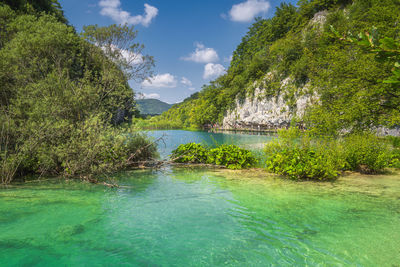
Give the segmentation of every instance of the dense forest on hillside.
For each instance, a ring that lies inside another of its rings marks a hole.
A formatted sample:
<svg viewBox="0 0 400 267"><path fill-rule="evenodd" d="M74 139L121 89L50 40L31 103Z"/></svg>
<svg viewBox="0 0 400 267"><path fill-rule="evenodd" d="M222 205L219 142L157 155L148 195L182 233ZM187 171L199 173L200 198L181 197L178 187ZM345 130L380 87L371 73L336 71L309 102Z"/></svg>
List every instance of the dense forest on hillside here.
<svg viewBox="0 0 400 267"><path fill-rule="evenodd" d="M172 105L161 101L157 99L138 99L136 101L138 109L139 110L141 115L157 115L161 114L169 109Z"/></svg>
<svg viewBox="0 0 400 267"><path fill-rule="evenodd" d="M8 183L15 177L30 174L48 174L86 177L90 174L104 173L126 167L138 159L149 158L154 154L155 148L144 136L117 126L137 113L134 100L134 94L128 83L129 79L142 79L150 74L154 64L151 56L142 56L143 46L134 42L137 33L132 27L113 25L108 27L88 26L80 36L73 27L68 25L57 0L21 0L17 1L1 0L0 5L0 170L1 183ZM126 50L131 57L122 55L122 49ZM139 63L133 65L138 55L141 57Z"/></svg>
<svg viewBox="0 0 400 267"><path fill-rule="evenodd" d="M201 127L206 124L221 123L227 111L234 108L237 100L241 101L246 97L253 97L256 86L262 88L264 98L283 96L289 106L295 104L295 99L303 95L317 95L319 100L310 107L303 118L294 119L321 132L330 133L343 129L359 130L382 125L390 127L400 124L400 94L399 83L394 81L387 82L392 75L400 76L399 66L394 64L399 60L400 18L400 0L300 0L297 6L289 4L282 4L277 8L273 17L269 19L256 19L234 52L232 60L226 74L204 86L202 90L158 117L151 119L149 123L156 126L187 127ZM289 78L290 82L288 86L282 87L282 81Z"/></svg>

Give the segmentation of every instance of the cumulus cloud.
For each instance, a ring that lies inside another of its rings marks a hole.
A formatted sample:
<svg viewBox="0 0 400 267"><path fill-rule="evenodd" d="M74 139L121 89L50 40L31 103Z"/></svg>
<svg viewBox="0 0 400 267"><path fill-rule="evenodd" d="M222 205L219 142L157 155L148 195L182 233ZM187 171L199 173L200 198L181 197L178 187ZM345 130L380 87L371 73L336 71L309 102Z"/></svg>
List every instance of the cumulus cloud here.
<svg viewBox="0 0 400 267"><path fill-rule="evenodd" d="M269 2L264 0L248 0L245 2L243 2L232 6L231 10L229 11L229 15L232 21L241 22L247 22L251 21L254 17L261 13L265 13L269 10L271 6Z"/></svg>
<svg viewBox="0 0 400 267"><path fill-rule="evenodd" d="M220 59L216 51L212 48L208 48L203 45L203 44L198 43L197 42L195 51L191 53L188 57L184 57L181 59L188 61L193 61L199 63L207 63L216 62Z"/></svg>
<svg viewBox="0 0 400 267"><path fill-rule="evenodd" d="M120 0L102 0L98 3L101 8L100 14L104 16L108 16L116 22L122 24L132 24L134 25L141 24L146 27L150 24L152 20L156 17L158 13L158 9L155 7L144 3L145 11L145 15L140 15L132 16L129 12L122 10Z"/></svg>
<svg viewBox="0 0 400 267"><path fill-rule="evenodd" d="M176 77L168 73L164 73L166 74L159 74L149 78L150 79L145 80L141 83L142 87L149 88L174 88L177 86L177 82Z"/></svg>
<svg viewBox="0 0 400 267"><path fill-rule="evenodd" d="M220 64L209 63L205 65L204 70L203 78L206 79L215 78L225 73L225 68Z"/></svg>
<svg viewBox="0 0 400 267"><path fill-rule="evenodd" d="M193 86L192 85L192 82L188 79L186 77L182 77L181 79L181 83L189 87Z"/></svg>

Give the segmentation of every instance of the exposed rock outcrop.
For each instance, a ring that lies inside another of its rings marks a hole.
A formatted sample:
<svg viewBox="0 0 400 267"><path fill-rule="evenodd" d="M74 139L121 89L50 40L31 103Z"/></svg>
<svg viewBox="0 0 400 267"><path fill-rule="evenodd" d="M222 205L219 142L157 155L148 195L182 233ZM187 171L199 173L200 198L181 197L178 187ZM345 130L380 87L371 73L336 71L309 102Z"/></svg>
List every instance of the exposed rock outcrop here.
<svg viewBox="0 0 400 267"><path fill-rule="evenodd" d="M288 97L285 90L289 86L294 86L291 78L286 78L281 83L281 91L282 93L276 96L268 97L265 96L265 89L258 87L255 90L253 97L247 96L243 102L236 100L236 108L228 112L223 121L223 128L227 130L258 130L262 131L279 129L288 127L294 118L301 120L307 107L315 101L318 101L318 97L309 93L307 85L302 88L297 88L295 93L292 98ZM266 79L271 76L271 73L267 73Z"/></svg>

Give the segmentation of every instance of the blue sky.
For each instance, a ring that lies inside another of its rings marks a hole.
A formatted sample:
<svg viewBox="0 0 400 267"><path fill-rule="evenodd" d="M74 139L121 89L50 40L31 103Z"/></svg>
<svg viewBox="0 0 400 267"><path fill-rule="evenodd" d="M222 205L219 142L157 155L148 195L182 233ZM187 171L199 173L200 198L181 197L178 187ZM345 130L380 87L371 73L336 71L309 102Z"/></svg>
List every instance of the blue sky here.
<svg viewBox="0 0 400 267"><path fill-rule="evenodd" d="M169 103L178 103L195 92L201 90L202 86L222 74L229 65L229 59L232 54L256 16L271 17L275 9L282 1L251 0L110 0L59 0L70 23L80 32L84 25L97 24L101 26L105 26L115 23L127 23L135 26L139 33L137 41L145 45L144 53L154 56L156 63L154 70L154 76L150 82L137 83L131 82L131 86L136 93L143 93L146 97L156 98ZM297 2L292 0L287 2Z"/></svg>

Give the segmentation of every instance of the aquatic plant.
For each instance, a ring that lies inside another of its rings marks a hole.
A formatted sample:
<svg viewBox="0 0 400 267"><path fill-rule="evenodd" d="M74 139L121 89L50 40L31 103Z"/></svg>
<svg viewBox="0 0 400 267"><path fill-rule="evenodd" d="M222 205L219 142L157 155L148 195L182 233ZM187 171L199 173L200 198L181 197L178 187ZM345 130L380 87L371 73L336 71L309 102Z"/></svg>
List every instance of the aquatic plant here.
<svg viewBox="0 0 400 267"><path fill-rule="evenodd" d="M183 144L179 145L176 149L172 151L172 153L171 157L172 161L179 163L207 163L208 159L208 156L209 152L207 148L200 144L193 143L189 143L187 144Z"/></svg>
<svg viewBox="0 0 400 267"><path fill-rule="evenodd" d="M357 133L335 139L325 136L324 137L312 135L311 132L300 132L298 129L280 130L278 139L266 145L264 152L267 158L266 163L268 170L288 177L295 180L302 179L315 179L320 180L333 179L339 176L342 171L356 171L368 174L381 173L386 167L394 167L398 165L400 157L396 149L391 149L387 142L373 134L369 133Z"/></svg>
<svg viewBox="0 0 400 267"><path fill-rule="evenodd" d="M391 152L387 143L375 135L367 133L362 133L360 134L354 134L346 137L339 141L342 143L342 156L346 162L346 170L358 171L362 173L376 173L380 172L389 166Z"/></svg>
<svg viewBox="0 0 400 267"><path fill-rule="evenodd" d="M230 169L240 169L254 167L258 161L252 154L249 150L243 149L237 146L233 145L227 145L223 144L209 151L208 162L212 164L221 165L225 166Z"/></svg>
<svg viewBox="0 0 400 267"><path fill-rule="evenodd" d="M327 180L337 178L345 164L344 160L340 157L336 145L328 140L320 139L313 139L310 137L302 134L296 129L291 129L287 131L280 131L279 138L272 142L267 144L264 150L267 156L266 165L267 170L286 176L291 179L297 180L302 179L306 179Z"/></svg>
<svg viewBox="0 0 400 267"><path fill-rule="evenodd" d="M213 149L209 149L204 146L200 144L192 143L178 145L177 149L173 150L172 153L171 158L173 162L184 163L195 163L212 164L217 165L224 166L231 169L240 169L254 167L258 161L252 154L249 150L243 149L237 146L233 145L220 145Z"/></svg>

